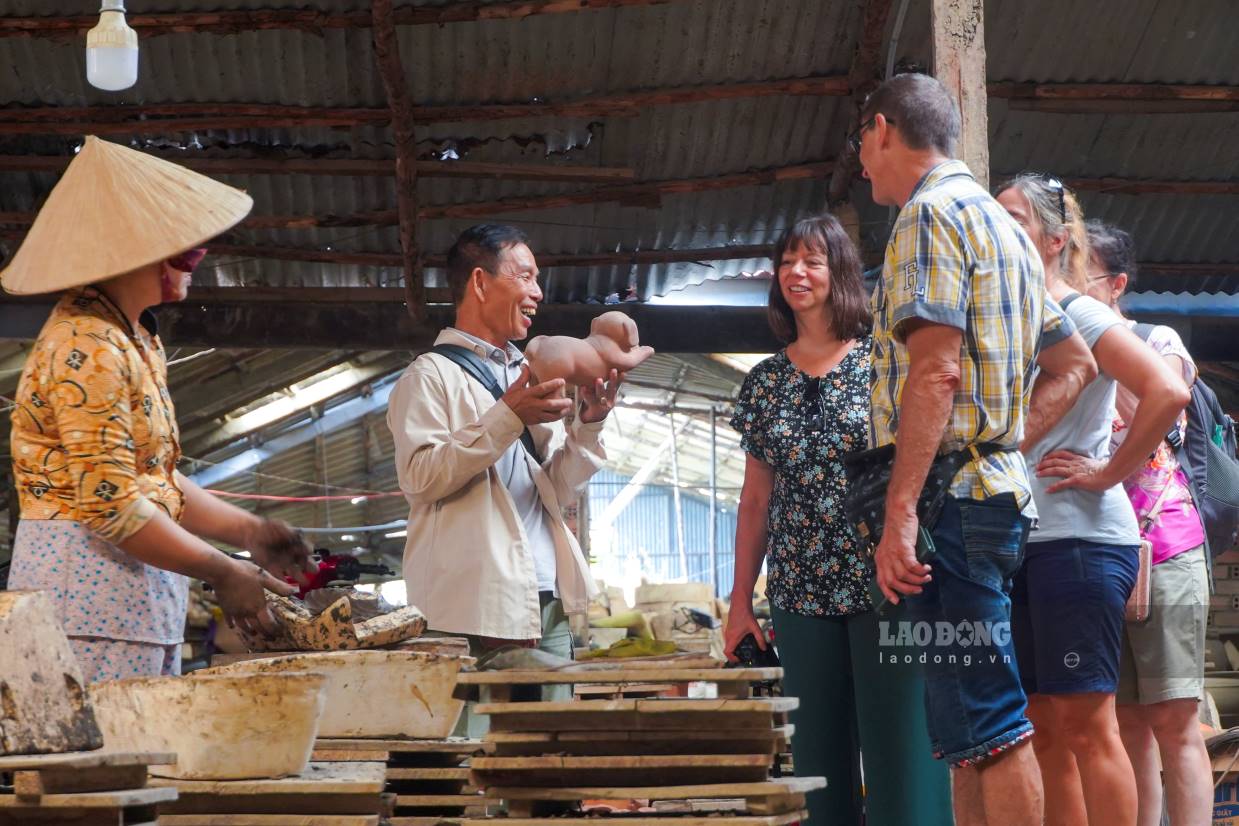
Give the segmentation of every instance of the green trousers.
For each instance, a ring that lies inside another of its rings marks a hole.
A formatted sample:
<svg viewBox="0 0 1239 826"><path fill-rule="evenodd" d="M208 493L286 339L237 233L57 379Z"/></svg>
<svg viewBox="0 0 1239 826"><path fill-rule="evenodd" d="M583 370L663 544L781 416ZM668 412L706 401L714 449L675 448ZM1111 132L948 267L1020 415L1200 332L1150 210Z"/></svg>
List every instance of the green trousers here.
<svg viewBox="0 0 1239 826"><path fill-rule="evenodd" d="M537 648L568 660L573 658L573 640L568 617L564 611L561 600L557 598L549 599L543 598L541 608L542 635ZM573 696L573 686L568 684L527 687L531 691L523 691L524 686L514 687L513 700L520 701L538 700L558 702L571 700ZM489 718L472 712L473 703L468 703L453 734L478 739L485 735L489 728ZM472 656L481 656L487 649L478 637L468 636ZM483 702L488 701L488 688L481 687L480 694Z"/></svg>
<svg viewBox="0 0 1239 826"><path fill-rule="evenodd" d="M881 664L877 615L872 612L846 617L806 617L772 607L777 649L784 668L784 693L799 698L800 707L789 716L795 730L791 743L797 776L825 776L828 787L808 794L807 801L811 826L950 826L953 822L948 767L932 758L926 725L922 678L915 666ZM898 620L897 609L889 609L884 619Z"/></svg>

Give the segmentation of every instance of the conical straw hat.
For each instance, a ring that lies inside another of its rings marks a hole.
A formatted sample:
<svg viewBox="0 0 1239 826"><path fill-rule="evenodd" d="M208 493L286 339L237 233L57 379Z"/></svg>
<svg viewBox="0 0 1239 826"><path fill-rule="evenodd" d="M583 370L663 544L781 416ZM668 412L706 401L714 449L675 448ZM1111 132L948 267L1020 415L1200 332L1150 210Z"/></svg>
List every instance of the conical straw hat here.
<svg viewBox="0 0 1239 826"><path fill-rule="evenodd" d="M15 256L0 276L4 289L15 294L47 293L97 282L164 259L199 245L239 223L253 207L248 194L178 165L89 135L82 147L48 197Z"/></svg>

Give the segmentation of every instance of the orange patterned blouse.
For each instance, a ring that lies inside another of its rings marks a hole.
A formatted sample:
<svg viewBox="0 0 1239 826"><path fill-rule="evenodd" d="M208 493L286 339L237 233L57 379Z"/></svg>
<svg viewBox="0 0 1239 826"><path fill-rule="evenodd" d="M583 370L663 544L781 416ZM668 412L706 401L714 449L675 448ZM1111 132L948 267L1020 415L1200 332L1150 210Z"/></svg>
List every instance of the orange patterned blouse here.
<svg viewBox="0 0 1239 826"><path fill-rule="evenodd" d="M97 288L87 287L69 291L57 304L36 341L23 370L13 410L11 444L22 519L32 520L75 519L112 544L122 541L142 528L160 507L178 521L185 501L174 477L180 453L173 405L167 389L165 351L155 331L154 316L145 312L136 331L116 305Z"/></svg>

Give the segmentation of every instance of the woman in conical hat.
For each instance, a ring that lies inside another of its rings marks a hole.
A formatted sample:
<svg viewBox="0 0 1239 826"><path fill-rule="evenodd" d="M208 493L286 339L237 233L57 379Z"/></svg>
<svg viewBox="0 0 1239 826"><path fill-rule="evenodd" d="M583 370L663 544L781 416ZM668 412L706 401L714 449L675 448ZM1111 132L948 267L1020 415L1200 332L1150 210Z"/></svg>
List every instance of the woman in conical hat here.
<svg viewBox="0 0 1239 826"><path fill-rule="evenodd" d="M205 253L200 245L238 223L252 208L250 196L185 168L90 136L49 196L0 281L8 292L22 294L64 292L29 353L12 413L11 449L21 514L14 541L9 588L49 590L88 681L178 673L190 576L211 584L227 618L248 630L272 629L264 591L290 594L296 589L271 574L296 576L309 564L307 544L284 523L261 519L202 490L178 472L178 432L167 384L165 355L150 307L186 298L192 270ZM253 561L231 558L199 536L249 549Z"/></svg>

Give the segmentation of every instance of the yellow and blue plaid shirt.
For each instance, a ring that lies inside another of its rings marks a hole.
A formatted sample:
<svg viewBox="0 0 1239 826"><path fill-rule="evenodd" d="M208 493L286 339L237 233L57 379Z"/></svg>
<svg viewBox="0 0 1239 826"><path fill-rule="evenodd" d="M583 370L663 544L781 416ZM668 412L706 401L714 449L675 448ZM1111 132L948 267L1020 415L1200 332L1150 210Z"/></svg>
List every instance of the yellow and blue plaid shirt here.
<svg viewBox="0 0 1239 826"><path fill-rule="evenodd" d="M874 317L871 446L894 443L899 424L900 402L911 363L904 339L905 322L914 318L962 329L961 378L940 450L947 451L990 442L1016 447L1022 438L1038 350L1070 335L1074 327L1046 292L1040 257L1023 230L975 180L963 162L951 160L934 167L919 183L899 215L886 250L882 276L873 298ZM1019 451L998 452L968 463L954 481L951 492L955 497L980 500L1006 492L1014 493L1022 508L1032 503L1027 468Z"/></svg>

